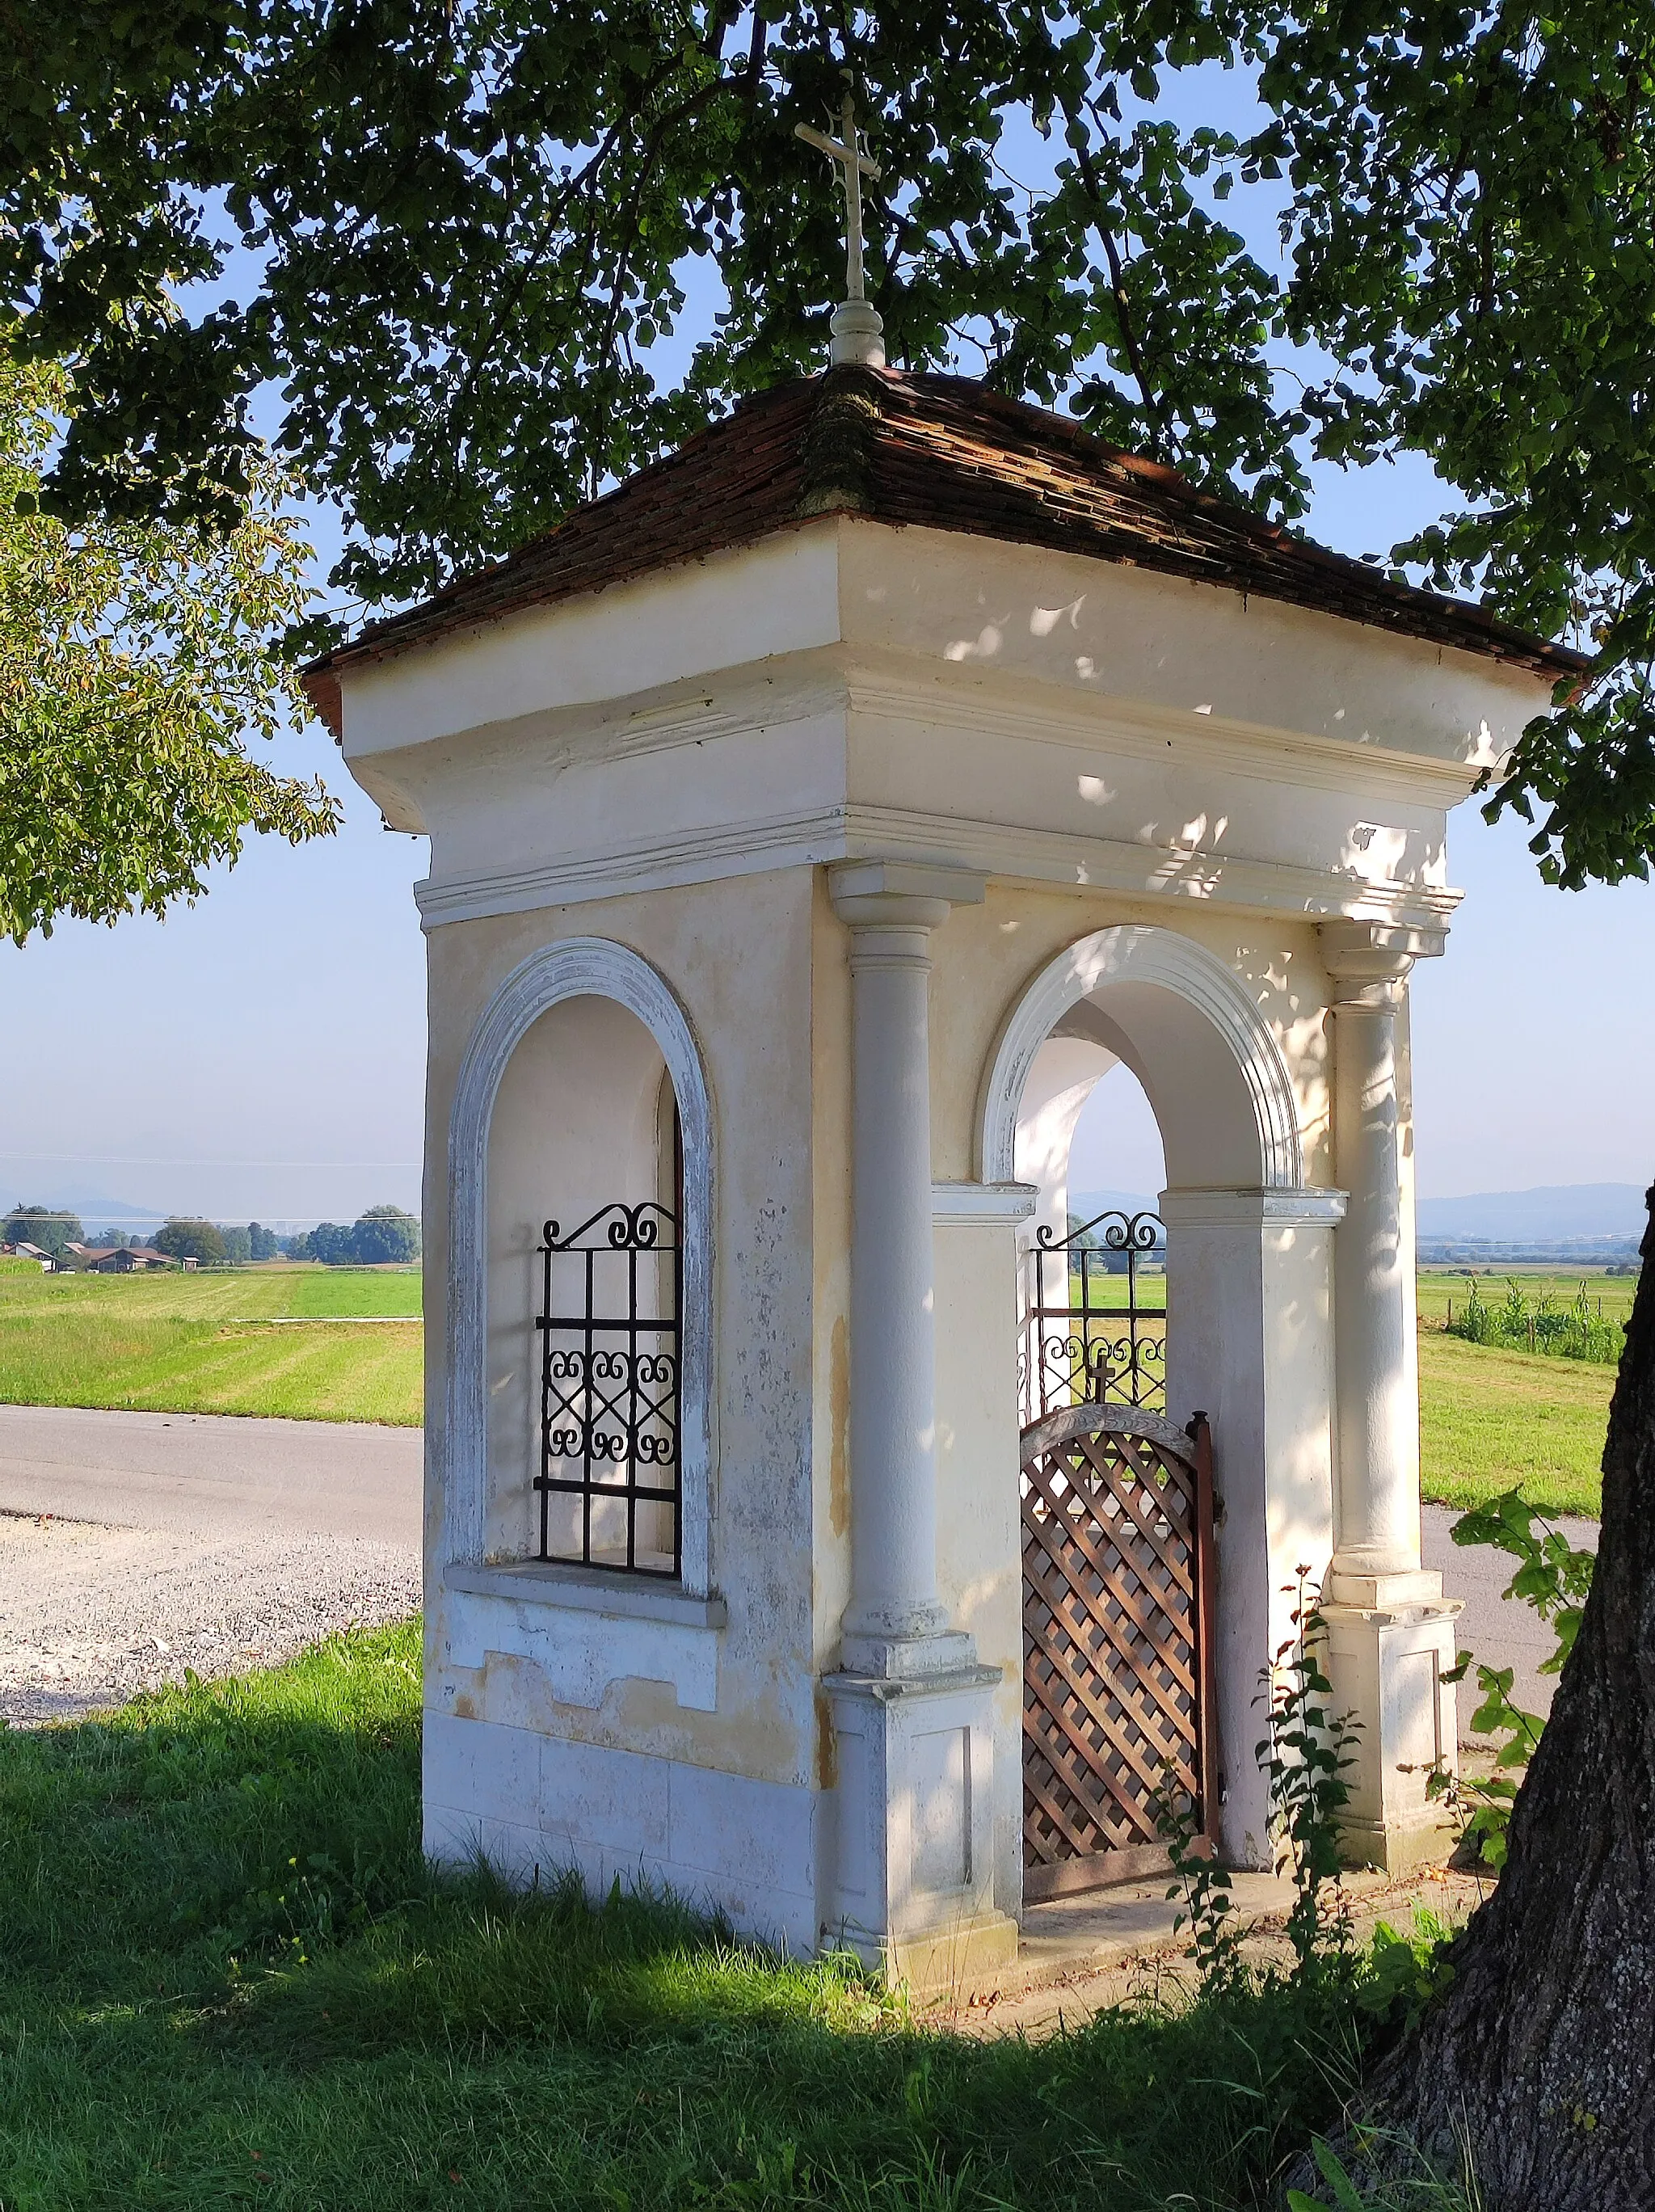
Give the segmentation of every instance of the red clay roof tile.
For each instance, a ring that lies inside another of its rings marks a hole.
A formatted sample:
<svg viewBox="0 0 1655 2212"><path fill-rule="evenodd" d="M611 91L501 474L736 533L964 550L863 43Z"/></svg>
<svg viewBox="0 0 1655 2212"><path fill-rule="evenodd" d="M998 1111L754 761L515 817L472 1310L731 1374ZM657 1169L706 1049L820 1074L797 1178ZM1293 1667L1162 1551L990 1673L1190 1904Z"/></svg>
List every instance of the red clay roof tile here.
<svg viewBox="0 0 1655 2212"><path fill-rule="evenodd" d="M339 672L533 606L547 605L791 528L816 514L851 511L893 526L913 525L1033 544L1141 567L1276 599L1523 666L1554 678L1584 669L1585 657L1507 627L1476 605L1397 584L1367 565L1330 552L1186 482L1169 467L1108 447L1076 423L956 377L852 368L798 381L763 392L497 564L456 580L419 605L376 623L310 665L305 679L314 705L337 729Z"/></svg>

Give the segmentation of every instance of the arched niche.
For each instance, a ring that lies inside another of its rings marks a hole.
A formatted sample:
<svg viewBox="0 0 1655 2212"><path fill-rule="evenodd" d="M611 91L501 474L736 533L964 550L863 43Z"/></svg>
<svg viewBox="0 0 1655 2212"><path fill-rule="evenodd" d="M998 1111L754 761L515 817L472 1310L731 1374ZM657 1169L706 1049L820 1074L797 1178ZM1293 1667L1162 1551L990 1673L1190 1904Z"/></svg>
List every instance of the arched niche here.
<svg viewBox="0 0 1655 2212"><path fill-rule="evenodd" d="M1076 1127L1096 1085L1118 1064L1118 1056L1090 1038L1050 1035L1039 1047L1030 1064L1016 1116L1013 1180L1040 1193L1033 1214L1024 1224L1020 1241L1030 1241L1045 1227L1059 1241L1065 1236L1069 1211L1070 1160Z"/></svg>
<svg viewBox="0 0 1655 2212"><path fill-rule="evenodd" d="M443 1443L446 1557L456 1562L527 1556L534 1533L532 1480L537 1466L538 1362L533 1323L540 1296L538 1251L544 1220L555 1213L570 1228L603 1204L660 1200L676 1181L670 1146L671 1108L676 1104L682 1163L680 1492L682 1587L699 1595L708 1589L711 1463L712 1160L710 1102L700 1058L683 1012L665 981L634 951L609 940L576 938L542 949L504 981L478 1023L462 1066L451 1117L447 1370Z"/></svg>

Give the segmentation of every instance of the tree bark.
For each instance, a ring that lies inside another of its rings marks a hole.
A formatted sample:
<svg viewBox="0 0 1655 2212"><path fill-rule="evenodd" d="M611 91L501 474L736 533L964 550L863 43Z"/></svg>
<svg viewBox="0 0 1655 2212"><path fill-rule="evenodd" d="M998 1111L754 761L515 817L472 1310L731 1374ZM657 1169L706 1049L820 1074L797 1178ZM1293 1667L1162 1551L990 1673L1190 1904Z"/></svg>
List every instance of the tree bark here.
<svg viewBox="0 0 1655 2212"><path fill-rule="evenodd" d="M1612 1406L1603 1461L1603 1524L1597 1566L1575 1646L1562 1672L1550 1717L1513 1811L1505 1875L1449 1953L1456 1978L1416 2030L1381 2063L1368 2087L1367 2118L1401 2129L1451 2166L1468 2148L1489 2212L1643 2212L1655 2204L1655 1188L1642 1268Z"/></svg>

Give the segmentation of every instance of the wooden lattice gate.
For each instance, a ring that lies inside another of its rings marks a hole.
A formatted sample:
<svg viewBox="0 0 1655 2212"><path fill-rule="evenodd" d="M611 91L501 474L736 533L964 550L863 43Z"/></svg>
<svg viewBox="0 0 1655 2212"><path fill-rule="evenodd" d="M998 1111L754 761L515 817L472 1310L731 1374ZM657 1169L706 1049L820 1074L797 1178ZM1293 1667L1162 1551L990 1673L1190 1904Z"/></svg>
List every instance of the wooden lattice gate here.
<svg viewBox="0 0 1655 2212"><path fill-rule="evenodd" d="M1132 1406L1088 1403L1064 1407L1031 1425L1022 1436L1024 1889L1030 1901L1145 1875L1167 1863L1153 1801L1170 1775L1194 1801L1200 1832L1217 1839L1216 1735L1213 1673L1213 1495L1210 1439L1204 1415L1185 1434L1161 1416Z"/></svg>

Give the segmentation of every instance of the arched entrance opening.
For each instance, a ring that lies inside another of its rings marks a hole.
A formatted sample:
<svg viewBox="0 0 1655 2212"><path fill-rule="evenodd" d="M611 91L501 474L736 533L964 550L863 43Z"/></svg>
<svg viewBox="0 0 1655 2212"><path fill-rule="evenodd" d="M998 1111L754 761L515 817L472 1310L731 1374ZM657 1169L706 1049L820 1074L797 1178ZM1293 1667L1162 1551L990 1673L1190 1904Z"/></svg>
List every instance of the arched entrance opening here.
<svg viewBox="0 0 1655 2212"><path fill-rule="evenodd" d="M1157 1206L1166 1179L1164 1152L1154 1112L1140 1082L1119 1057L1088 1037L1055 1034L1039 1049L1017 1121L1016 1178L1040 1194L1020 1240L1018 1376L1021 1425L1077 1401L1116 1401L1164 1411L1167 1334L1166 1239Z"/></svg>
<svg viewBox="0 0 1655 2212"><path fill-rule="evenodd" d="M1035 1208L1020 1232L1021 1532L1023 1565L1024 1887L1029 1899L1138 1876L1163 1856L1155 1801L1170 1778L1188 1795L1196 1826L1236 1862L1267 1863L1264 1805L1250 1758L1251 1700L1277 1628L1285 1552L1324 1560L1331 1546L1331 1237L1338 1194L1305 1190L1297 1109L1281 1049L1236 975L1191 940L1169 930L1105 929L1070 947L1032 981L1006 1021L985 1091L980 1127L982 1179L1033 1186ZM1140 1085L1164 1147L1165 1182L1153 1206L1106 1208L1082 1244L1089 1225L1074 1206L1076 1131L1111 1080Z"/></svg>

